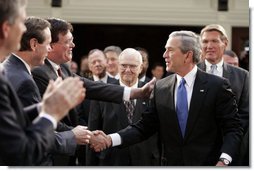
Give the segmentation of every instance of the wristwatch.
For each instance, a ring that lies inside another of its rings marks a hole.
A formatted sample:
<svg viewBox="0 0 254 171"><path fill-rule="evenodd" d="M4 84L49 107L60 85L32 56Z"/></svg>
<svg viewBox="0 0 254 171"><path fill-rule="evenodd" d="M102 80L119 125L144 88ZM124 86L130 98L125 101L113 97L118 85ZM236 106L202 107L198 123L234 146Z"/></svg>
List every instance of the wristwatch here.
<svg viewBox="0 0 254 171"><path fill-rule="evenodd" d="M231 162L227 159L225 158L220 158L220 161L223 162L224 165L229 165L230 163Z"/></svg>

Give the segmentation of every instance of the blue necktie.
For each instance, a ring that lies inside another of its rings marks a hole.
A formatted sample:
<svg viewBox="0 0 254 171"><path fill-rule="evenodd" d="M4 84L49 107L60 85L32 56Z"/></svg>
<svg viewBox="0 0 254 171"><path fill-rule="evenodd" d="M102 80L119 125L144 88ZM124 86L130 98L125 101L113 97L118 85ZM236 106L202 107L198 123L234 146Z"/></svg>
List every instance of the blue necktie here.
<svg viewBox="0 0 254 171"><path fill-rule="evenodd" d="M182 134L183 138L185 134L185 130L188 116L188 109L187 94L185 86L186 81L185 81L183 77L181 81L177 91L177 98L176 109L178 120Z"/></svg>

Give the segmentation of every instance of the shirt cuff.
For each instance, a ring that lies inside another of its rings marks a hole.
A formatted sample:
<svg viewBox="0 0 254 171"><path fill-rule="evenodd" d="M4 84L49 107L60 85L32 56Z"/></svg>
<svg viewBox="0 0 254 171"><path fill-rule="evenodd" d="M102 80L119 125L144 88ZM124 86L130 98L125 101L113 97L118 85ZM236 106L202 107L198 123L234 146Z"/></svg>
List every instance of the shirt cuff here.
<svg viewBox="0 0 254 171"><path fill-rule="evenodd" d="M224 158L228 160L229 160L230 164L232 161L232 157L225 153L222 153L220 157L220 158Z"/></svg>
<svg viewBox="0 0 254 171"><path fill-rule="evenodd" d="M124 87L124 89L123 100L128 101L130 101L131 88L129 87Z"/></svg>
<svg viewBox="0 0 254 171"><path fill-rule="evenodd" d="M49 120L53 125L54 129L58 128L57 127L57 122L55 118L50 115L46 113L40 113L38 117L34 119L34 121L38 119L39 118L45 118Z"/></svg>
<svg viewBox="0 0 254 171"><path fill-rule="evenodd" d="M113 133L115 134L109 134L110 138L111 136L112 143L112 147L121 145L121 138L119 134L117 133Z"/></svg>

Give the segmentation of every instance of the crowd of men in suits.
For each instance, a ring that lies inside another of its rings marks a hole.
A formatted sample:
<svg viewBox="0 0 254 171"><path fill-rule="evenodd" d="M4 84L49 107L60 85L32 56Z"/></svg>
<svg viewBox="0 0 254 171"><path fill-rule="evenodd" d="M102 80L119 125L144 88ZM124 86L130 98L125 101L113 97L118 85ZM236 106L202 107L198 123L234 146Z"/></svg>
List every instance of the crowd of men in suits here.
<svg viewBox="0 0 254 171"><path fill-rule="evenodd" d="M72 58L72 51L75 46L72 33L73 29L71 24L64 20L56 18L43 19L38 17L26 17L26 0L0 0L0 76L0 90L1 94L0 109L0 134L2 138L0 145L0 165L73 166L173 166L249 166L249 71L224 63L223 56L228 44L228 37L224 28L217 24L211 24L204 27L199 36L195 33L190 31L175 31L170 34L165 46L166 51L163 55L166 65L166 70L170 73L167 77L157 81L145 78L148 65L148 52L142 48L129 48L122 50L116 46L105 47L104 51L97 49L91 50L88 55L88 63L91 74L89 78L81 77L71 72L68 63Z"/></svg>

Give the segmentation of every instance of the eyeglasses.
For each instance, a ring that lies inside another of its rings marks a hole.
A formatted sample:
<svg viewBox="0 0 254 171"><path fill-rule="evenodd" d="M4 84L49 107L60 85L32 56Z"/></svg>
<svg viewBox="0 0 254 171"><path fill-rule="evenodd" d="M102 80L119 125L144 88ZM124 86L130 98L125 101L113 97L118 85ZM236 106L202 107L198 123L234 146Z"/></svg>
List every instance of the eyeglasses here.
<svg viewBox="0 0 254 171"><path fill-rule="evenodd" d="M120 64L120 69L125 70L128 68L133 71L134 71L139 67L136 65L122 64Z"/></svg>

